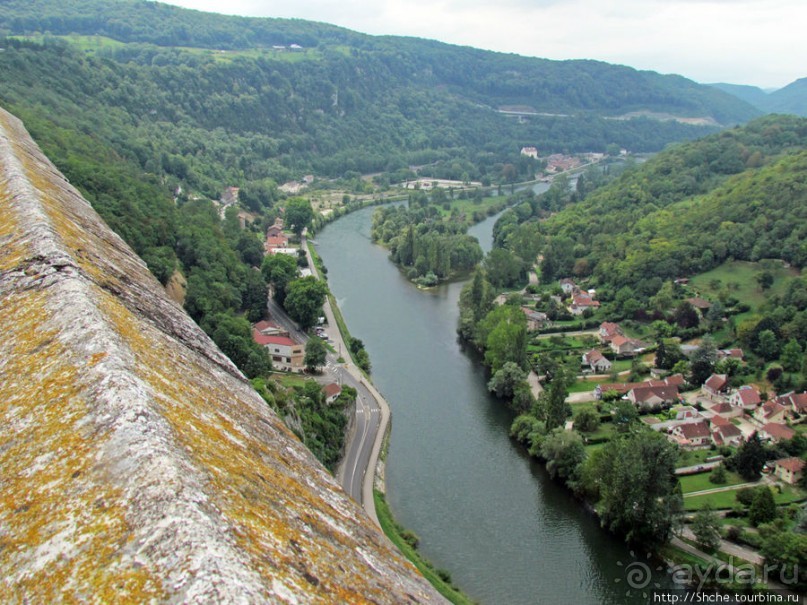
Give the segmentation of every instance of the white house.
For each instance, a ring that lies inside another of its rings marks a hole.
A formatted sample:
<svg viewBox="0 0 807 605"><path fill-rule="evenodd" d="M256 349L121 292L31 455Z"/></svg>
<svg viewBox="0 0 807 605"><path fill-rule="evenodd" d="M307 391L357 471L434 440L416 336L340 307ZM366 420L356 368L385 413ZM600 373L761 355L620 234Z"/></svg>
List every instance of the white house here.
<svg viewBox="0 0 807 605"><path fill-rule="evenodd" d="M612 365L611 361L606 358L598 349L593 349L582 355L582 365L589 366L592 371L603 373L610 372Z"/></svg>

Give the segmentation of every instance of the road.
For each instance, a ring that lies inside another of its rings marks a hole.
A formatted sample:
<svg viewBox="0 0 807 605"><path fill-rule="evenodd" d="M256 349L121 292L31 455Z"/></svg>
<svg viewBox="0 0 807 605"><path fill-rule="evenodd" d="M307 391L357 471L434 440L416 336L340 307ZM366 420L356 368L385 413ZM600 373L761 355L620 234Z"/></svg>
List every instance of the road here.
<svg viewBox="0 0 807 605"><path fill-rule="evenodd" d="M390 421L390 408L384 399L371 383L364 377L360 369L352 362L346 345L339 330L330 302L326 299L323 309L327 324L325 331L337 354L329 353L327 358L326 373L335 377L337 382L353 387L357 390L357 397L354 417L345 447L345 454L337 470L337 478L348 494L361 505L375 523L379 525L374 505L373 492L376 466L379 458L383 439ZM315 276L319 276L307 245L307 238L303 235L301 244L306 251L310 269ZM342 364L337 360L340 356L345 360ZM304 333L302 338L308 338Z"/></svg>

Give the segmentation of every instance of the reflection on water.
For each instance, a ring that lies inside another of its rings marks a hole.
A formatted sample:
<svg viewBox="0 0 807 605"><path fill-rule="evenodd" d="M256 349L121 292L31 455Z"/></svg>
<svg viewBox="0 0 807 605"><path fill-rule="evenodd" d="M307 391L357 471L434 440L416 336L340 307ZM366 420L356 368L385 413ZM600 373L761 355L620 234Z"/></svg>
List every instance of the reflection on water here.
<svg viewBox="0 0 807 605"><path fill-rule="evenodd" d="M596 520L564 489L551 481L541 465L534 462L507 436L513 414L487 393L485 372L472 355L462 349L456 337L457 303L462 283L452 283L422 292L409 283L387 258L387 252L369 242L372 207L346 216L325 228L318 238L318 249L328 268L329 282L353 335L363 340L372 360L374 381L389 401L393 410L392 435L387 465L388 500L399 521L421 537L421 550L437 566L451 571L454 582L473 598L487 604L585 603L644 603L642 595L626 596L623 565L632 561L628 548L601 530ZM472 229L485 248L489 249L493 217Z"/></svg>

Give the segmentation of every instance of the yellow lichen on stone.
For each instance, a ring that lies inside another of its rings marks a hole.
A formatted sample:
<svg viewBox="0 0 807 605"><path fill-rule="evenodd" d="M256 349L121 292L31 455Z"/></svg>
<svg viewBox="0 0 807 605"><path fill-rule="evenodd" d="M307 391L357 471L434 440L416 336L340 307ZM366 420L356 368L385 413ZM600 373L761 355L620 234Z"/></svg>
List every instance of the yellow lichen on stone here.
<svg viewBox="0 0 807 605"><path fill-rule="evenodd" d="M0 344L0 583L0 602L216 602L363 603L436 602L440 598L398 553L254 391L248 381L181 309L171 302L143 264L41 154L20 123L0 109L0 321L5 328Z"/></svg>
<svg viewBox="0 0 807 605"><path fill-rule="evenodd" d="M81 371L52 330L42 327L52 318L47 315L47 293L35 290L2 298L0 321L4 326L5 356L0 366L0 416L4 429L0 433L0 529L0 573L5 581L0 583L0 602L14 602L24 595L29 602L82 601L91 593L98 602L111 602L129 594L131 601L162 595L161 584L145 569L122 563L121 556L129 531L116 489L106 484L95 471L95 450L103 437L92 433L92 427L87 425L88 406Z"/></svg>
<svg viewBox="0 0 807 605"><path fill-rule="evenodd" d="M308 587L311 594L319 594L322 603L332 603L335 594L344 595L340 602L363 603L379 599L384 602L384 591L373 588L372 583L344 585L337 581L343 574L334 563L342 560L342 554L355 548L355 536L335 531L310 511L321 509L324 504L315 493L299 479L306 469L280 464L273 443L256 439L253 434L240 430L233 415L234 406L222 406L220 402L233 401L234 395L208 373L202 391L187 382L187 376L196 376L206 371L196 363L193 355L179 356L142 322L109 294L99 292L100 306L106 318L126 340L137 360L135 371L149 383L155 392L162 416L168 420L178 441L191 456L197 466L206 470L210 496L217 508L233 527L233 535L239 546L251 556L255 568L266 579L280 577L288 580L300 576L300 570L317 585ZM242 401L240 422L257 422L255 415ZM310 542L309 534L320 536L319 543ZM367 533L370 537L375 531L368 523ZM265 498L267 488L271 490L271 501ZM376 547L387 547L381 540L377 540Z"/></svg>

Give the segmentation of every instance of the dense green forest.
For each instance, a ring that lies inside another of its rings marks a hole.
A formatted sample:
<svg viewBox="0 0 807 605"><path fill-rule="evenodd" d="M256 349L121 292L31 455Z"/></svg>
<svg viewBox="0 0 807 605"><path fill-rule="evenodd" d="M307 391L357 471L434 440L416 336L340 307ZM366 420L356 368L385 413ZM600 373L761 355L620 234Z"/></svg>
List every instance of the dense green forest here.
<svg viewBox="0 0 807 605"><path fill-rule="evenodd" d="M573 276L592 277L601 290L601 298L615 295L621 288L629 288L637 298L653 296L665 281L706 271L728 260L781 259L799 268L807 264L807 207L804 203L807 132L807 120L784 116L771 116L694 142L681 144L622 174L618 179L539 223L546 213L540 204L534 204L532 214L509 213L500 219L502 224L519 225L534 223L544 244L541 271L545 281ZM509 236L497 237L497 245L511 250L517 241Z"/></svg>
<svg viewBox="0 0 807 605"><path fill-rule="evenodd" d="M18 34L47 33L54 35L76 34L105 36L122 42L226 50L238 50L296 45L322 53L335 52L355 59L378 58L377 66L393 78L390 88L397 88L405 79L425 88L439 86L467 100L495 107L521 105L540 111L569 113L580 110L591 110L613 115L644 109L696 116L709 116L722 124L746 120L755 114L750 107L727 95L677 76L666 76L593 61L550 61L460 47L414 38L372 37L329 25L298 20L249 18L209 14L142 0L72 0L65 2L50 0L10 0L0 5L0 33ZM373 78L374 72L363 71L362 76Z"/></svg>
<svg viewBox="0 0 807 605"><path fill-rule="evenodd" d="M371 230L371 239L389 249L391 260L405 271L407 277L424 286L432 286L440 281L472 270L482 259L483 254L477 239L465 233L476 217L483 218L487 213L480 210L470 216L460 213L456 206L452 207L447 194L441 189L437 189L430 196L421 190L410 193L407 206L388 206L377 209L374 214ZM504 204L503 198L499 204L488 204L487 209L494 212ZM477 206L482 204L482 191L477 189Z"/></svg>

